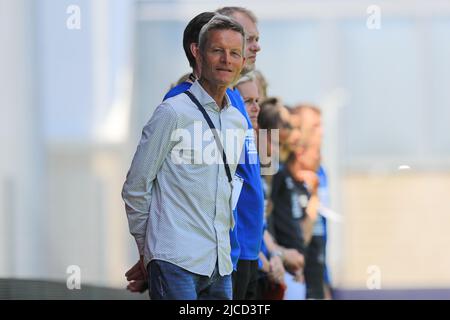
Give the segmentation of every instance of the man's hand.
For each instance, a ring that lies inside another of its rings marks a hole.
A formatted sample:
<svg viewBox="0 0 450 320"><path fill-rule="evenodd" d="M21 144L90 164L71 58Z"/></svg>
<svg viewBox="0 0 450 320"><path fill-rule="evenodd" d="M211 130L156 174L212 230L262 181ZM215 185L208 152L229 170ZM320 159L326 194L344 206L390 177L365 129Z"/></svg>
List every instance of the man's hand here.
<svg viewBox="0 0 450 320"><path fill-rule="evenodd" d="M144 265L143 256L141 256L139 261L131 268L127 271L125 275L129 283L126 289L132 292L137 292L141 293L145 292L148 288L148 275Z"/></svg>
<svg viewBox="0 0 450 320"><path fill-rule="evenodd" d="M129 292L140 293L144 293L148 288L148 281L146 280L132 280L134 281L130 281L130 282L127 286L127 290L131 291Z"/></svg>
<svg viewBox="0 0 450 320"><path fill-rule="evenodd" d="M270 271L270 264L268 260L264 254L260 251L259 255L259 259L260 259L262 263L262 267L261 270L266 273L269 273Z"/></svg>
<svg viewBox="0 0 450 320"><path fill-rule="evenodd" d="M303 283L305 282L304 276L303 269L299 269L294 275L294 279L296 282Z"/></svg>
<svg viewBox="0 0 450 320"><path fill-rule="evenodd" d="M282 260L279 256L272 256L270 260L270 270L268 274L269 279L273 282L280 284L284 284L284 277L285 271Z"/></svg>
<svg viewBox="0 0 450 320"><path fill-rule="evenodd" d="M295 175L296 180L304 182L308 187L311 194L316 194L318 190L319 183L319 179L317 174L313 171L307 170L299 170Z"/></svg>
<svg viewBox="0 0 450 320"><path fill-rule="evenodd" d="M305 261L304 260L304 256L295 249L284 249L283 252L283 260L287 270L289 273L294 274L299 270L303 271Z"/></svg>

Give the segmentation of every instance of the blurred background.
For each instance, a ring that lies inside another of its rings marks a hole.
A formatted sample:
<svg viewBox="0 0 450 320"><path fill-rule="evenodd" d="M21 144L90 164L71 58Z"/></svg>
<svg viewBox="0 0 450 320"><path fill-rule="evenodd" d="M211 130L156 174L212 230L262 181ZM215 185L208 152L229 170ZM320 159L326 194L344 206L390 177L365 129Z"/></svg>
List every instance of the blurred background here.
<svg viewBox="0 0 450 320"><path fill-rule="evenodd" d="M331 206L340 218L329 221L328 262L336 298L450 298L450 133L450 2L443 0L399 1L332 0L266 1L36 0L0 0L0 298L25 297L32 292L24 280L33 280L36 298L46 298L44 288L61 285L53 297L73 297L66 285L71 266L79 266L82 287L76 295L87 297L143 298L147 296L126 294L124 272L137 261L138 253L128 225L120 192L142 129L172 83L189 70L182 46L182 33L188 21L198 13L232 5L243 6L253 11L259 19L260 46L257 65L269 82L269 95L281 96L288 105L304 102L316 103L321 107L324 119L323 163L328 172L331 189Z"/></svg>

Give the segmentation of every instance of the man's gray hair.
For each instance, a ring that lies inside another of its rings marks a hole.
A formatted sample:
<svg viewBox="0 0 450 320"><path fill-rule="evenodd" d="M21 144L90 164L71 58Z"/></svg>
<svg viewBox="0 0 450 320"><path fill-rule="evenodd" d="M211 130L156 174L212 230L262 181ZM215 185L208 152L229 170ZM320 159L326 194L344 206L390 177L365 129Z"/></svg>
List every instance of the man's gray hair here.
<svg viewBox="0 0 450 320"><path fill-rule="evenodd" d="M257 24L257 18L253 12L245 8L241 7L234 6L230 6L228 7L224 7L217 10L215 11L219 14L226 15L224 16L233 17L234 13L239 13L243 14L249 18L253 23Z"/></svg>
<svg viewBox="0 0 450 320"><path fill-rule="evenodd" d="M243 27L237 22L233 19L229 17L219 14L215 15L210 21L203 26L199 34L199 38L198 45L200 53L203 55L207 40L208 33L213 30L232 30L237 32L242 35L242 56L245 56L245 33Z"/></svg>

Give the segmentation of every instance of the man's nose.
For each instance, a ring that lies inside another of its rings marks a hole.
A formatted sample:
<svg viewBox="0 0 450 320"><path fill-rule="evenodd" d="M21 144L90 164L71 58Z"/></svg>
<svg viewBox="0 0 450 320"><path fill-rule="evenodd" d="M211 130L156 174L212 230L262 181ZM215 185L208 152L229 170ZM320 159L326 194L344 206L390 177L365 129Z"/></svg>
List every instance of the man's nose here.
<svg viewBox="0 0 450 320"><path fill-rule="evenodd" d="M230 53L226 52L224 52L221 57L221 62L225 64L228 64L230 60Z"/></svg>
<svg viewBox="0 0 450 320"><path fill-rule="evenodd" d="M258 41L254 41L250 48L251 48L251 50L255 52L259 52L261 49L261 48Z"/></svg>

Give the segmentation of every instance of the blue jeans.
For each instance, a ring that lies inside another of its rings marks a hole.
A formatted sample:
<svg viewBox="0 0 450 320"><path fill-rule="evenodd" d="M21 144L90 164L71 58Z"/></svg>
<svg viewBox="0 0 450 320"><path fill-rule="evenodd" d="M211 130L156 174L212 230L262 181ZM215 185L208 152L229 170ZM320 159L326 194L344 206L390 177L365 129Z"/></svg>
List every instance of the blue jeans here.
<svg viewBox="0 0 450 320"><path fill-rule="evenodd" d="M149 282L149 294L151 300L232 300L232 288L231 275L220 276L217 264L211 277L195 274L173 264L162 260L153 260L148 264Z"/></svg>

